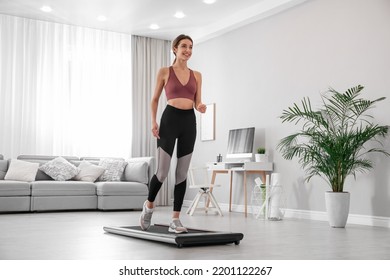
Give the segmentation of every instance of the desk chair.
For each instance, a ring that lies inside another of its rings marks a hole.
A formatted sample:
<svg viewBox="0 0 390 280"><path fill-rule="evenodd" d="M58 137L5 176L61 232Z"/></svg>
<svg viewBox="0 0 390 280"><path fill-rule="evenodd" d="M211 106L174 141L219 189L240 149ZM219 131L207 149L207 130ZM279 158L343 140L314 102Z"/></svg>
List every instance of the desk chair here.
<svg viewBox="0 0 390 280"><path fill-rule="evenodd" d="M206 198L205 199L204 204L204 211L207 213L209 209L214 209L219 215L223 216L220 208L212 192L213 187L218 187L221 185L211 184L208 175L208 167L190 167L188 175L189 183L189 189L199 189L199 191L194 199L191 204L186 213L192 216L195 211L198 207L198 205L202 197Z"/></svg>

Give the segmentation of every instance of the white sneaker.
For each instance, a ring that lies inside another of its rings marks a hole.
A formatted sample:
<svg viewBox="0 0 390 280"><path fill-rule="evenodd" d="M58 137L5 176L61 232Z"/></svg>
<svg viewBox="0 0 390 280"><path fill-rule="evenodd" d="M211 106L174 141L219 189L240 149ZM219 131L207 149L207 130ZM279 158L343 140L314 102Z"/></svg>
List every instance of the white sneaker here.
<svg viewBox="0 0 390 280"><path fill-rule="evenodd" d="M187 228L184 227L181 223L179 219L173 219L171 223L170 224L168 231L174 233L184 233L188 232Z"/></svg>
<svg viewBox="0 0 390 280"><path fill-rule="evenodd" d="M145 201L143 206L143 210L140 217L140 226L142 230L148 230L151 224L151 220L154 209L155 208L149 209L146 205L147 201Z"/></svg>

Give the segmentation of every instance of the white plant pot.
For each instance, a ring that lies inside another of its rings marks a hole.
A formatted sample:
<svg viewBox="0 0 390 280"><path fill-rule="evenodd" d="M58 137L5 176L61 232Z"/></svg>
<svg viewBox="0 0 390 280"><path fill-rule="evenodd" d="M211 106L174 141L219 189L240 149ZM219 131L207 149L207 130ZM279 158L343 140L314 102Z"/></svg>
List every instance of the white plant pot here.
<svg viewBox="0 0 390 280"><path fill-rule="evenodd" d="M268 162L268 156L265 154L255 154L255 161L258 162Z"/></svg>
<svg viewBox="0 0 390 280"><path fill-rule="evenodd" d="M328 216L328 220L331 227L340 228L344 228L347 222L348 217L349 213L350 197L350 193L346 192L331 192L329 191L325 193L325 200L326 208Z"/></svg>

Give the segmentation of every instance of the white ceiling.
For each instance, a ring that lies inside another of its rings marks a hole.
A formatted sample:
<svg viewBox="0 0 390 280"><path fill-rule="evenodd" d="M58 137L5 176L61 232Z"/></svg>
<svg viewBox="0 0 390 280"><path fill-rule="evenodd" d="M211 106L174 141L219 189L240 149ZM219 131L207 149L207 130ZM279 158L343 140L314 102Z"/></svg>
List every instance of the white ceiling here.
<svg viewBox="0 0 390 280"><path fill-rule="evenodd" d="M308 0L218 0L213 4L209 5L200 0L0 0L0 14L4 14L87 27L155 38L171 40L179 34L184 33L189 35L196 40L205 40L244 25L272 15L299 4ZM48 5L54 10L50 13L46 13L39 10L43 5ZM180 20L173 16L178 11L182 11L186 16ZM107 19L104 23L97 20L98 15L104 15ZM161 27L154 31L148 27L152 24L157 24Z"/></svg>

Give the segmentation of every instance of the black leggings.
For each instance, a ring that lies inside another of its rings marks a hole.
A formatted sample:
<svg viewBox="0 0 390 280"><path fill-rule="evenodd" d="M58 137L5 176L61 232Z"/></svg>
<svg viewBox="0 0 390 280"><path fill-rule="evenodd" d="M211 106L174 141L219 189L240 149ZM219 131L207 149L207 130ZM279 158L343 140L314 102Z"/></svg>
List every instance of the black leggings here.
<svg viewBox="0 0 390 280"><path fill-rule="evenodd" d="M186 184L187 174L196 138L196 117L193 109L185 110L179 109L169 105L168 104L163 113L160 124L159 131L160 139L157 140L157 170L150 182L148 200L153 203L163 182L167 177L172 156L176 140L177 138L177 164L175 177L174 200L173 211L181 211L181 209L186 189Z"/></svg>

